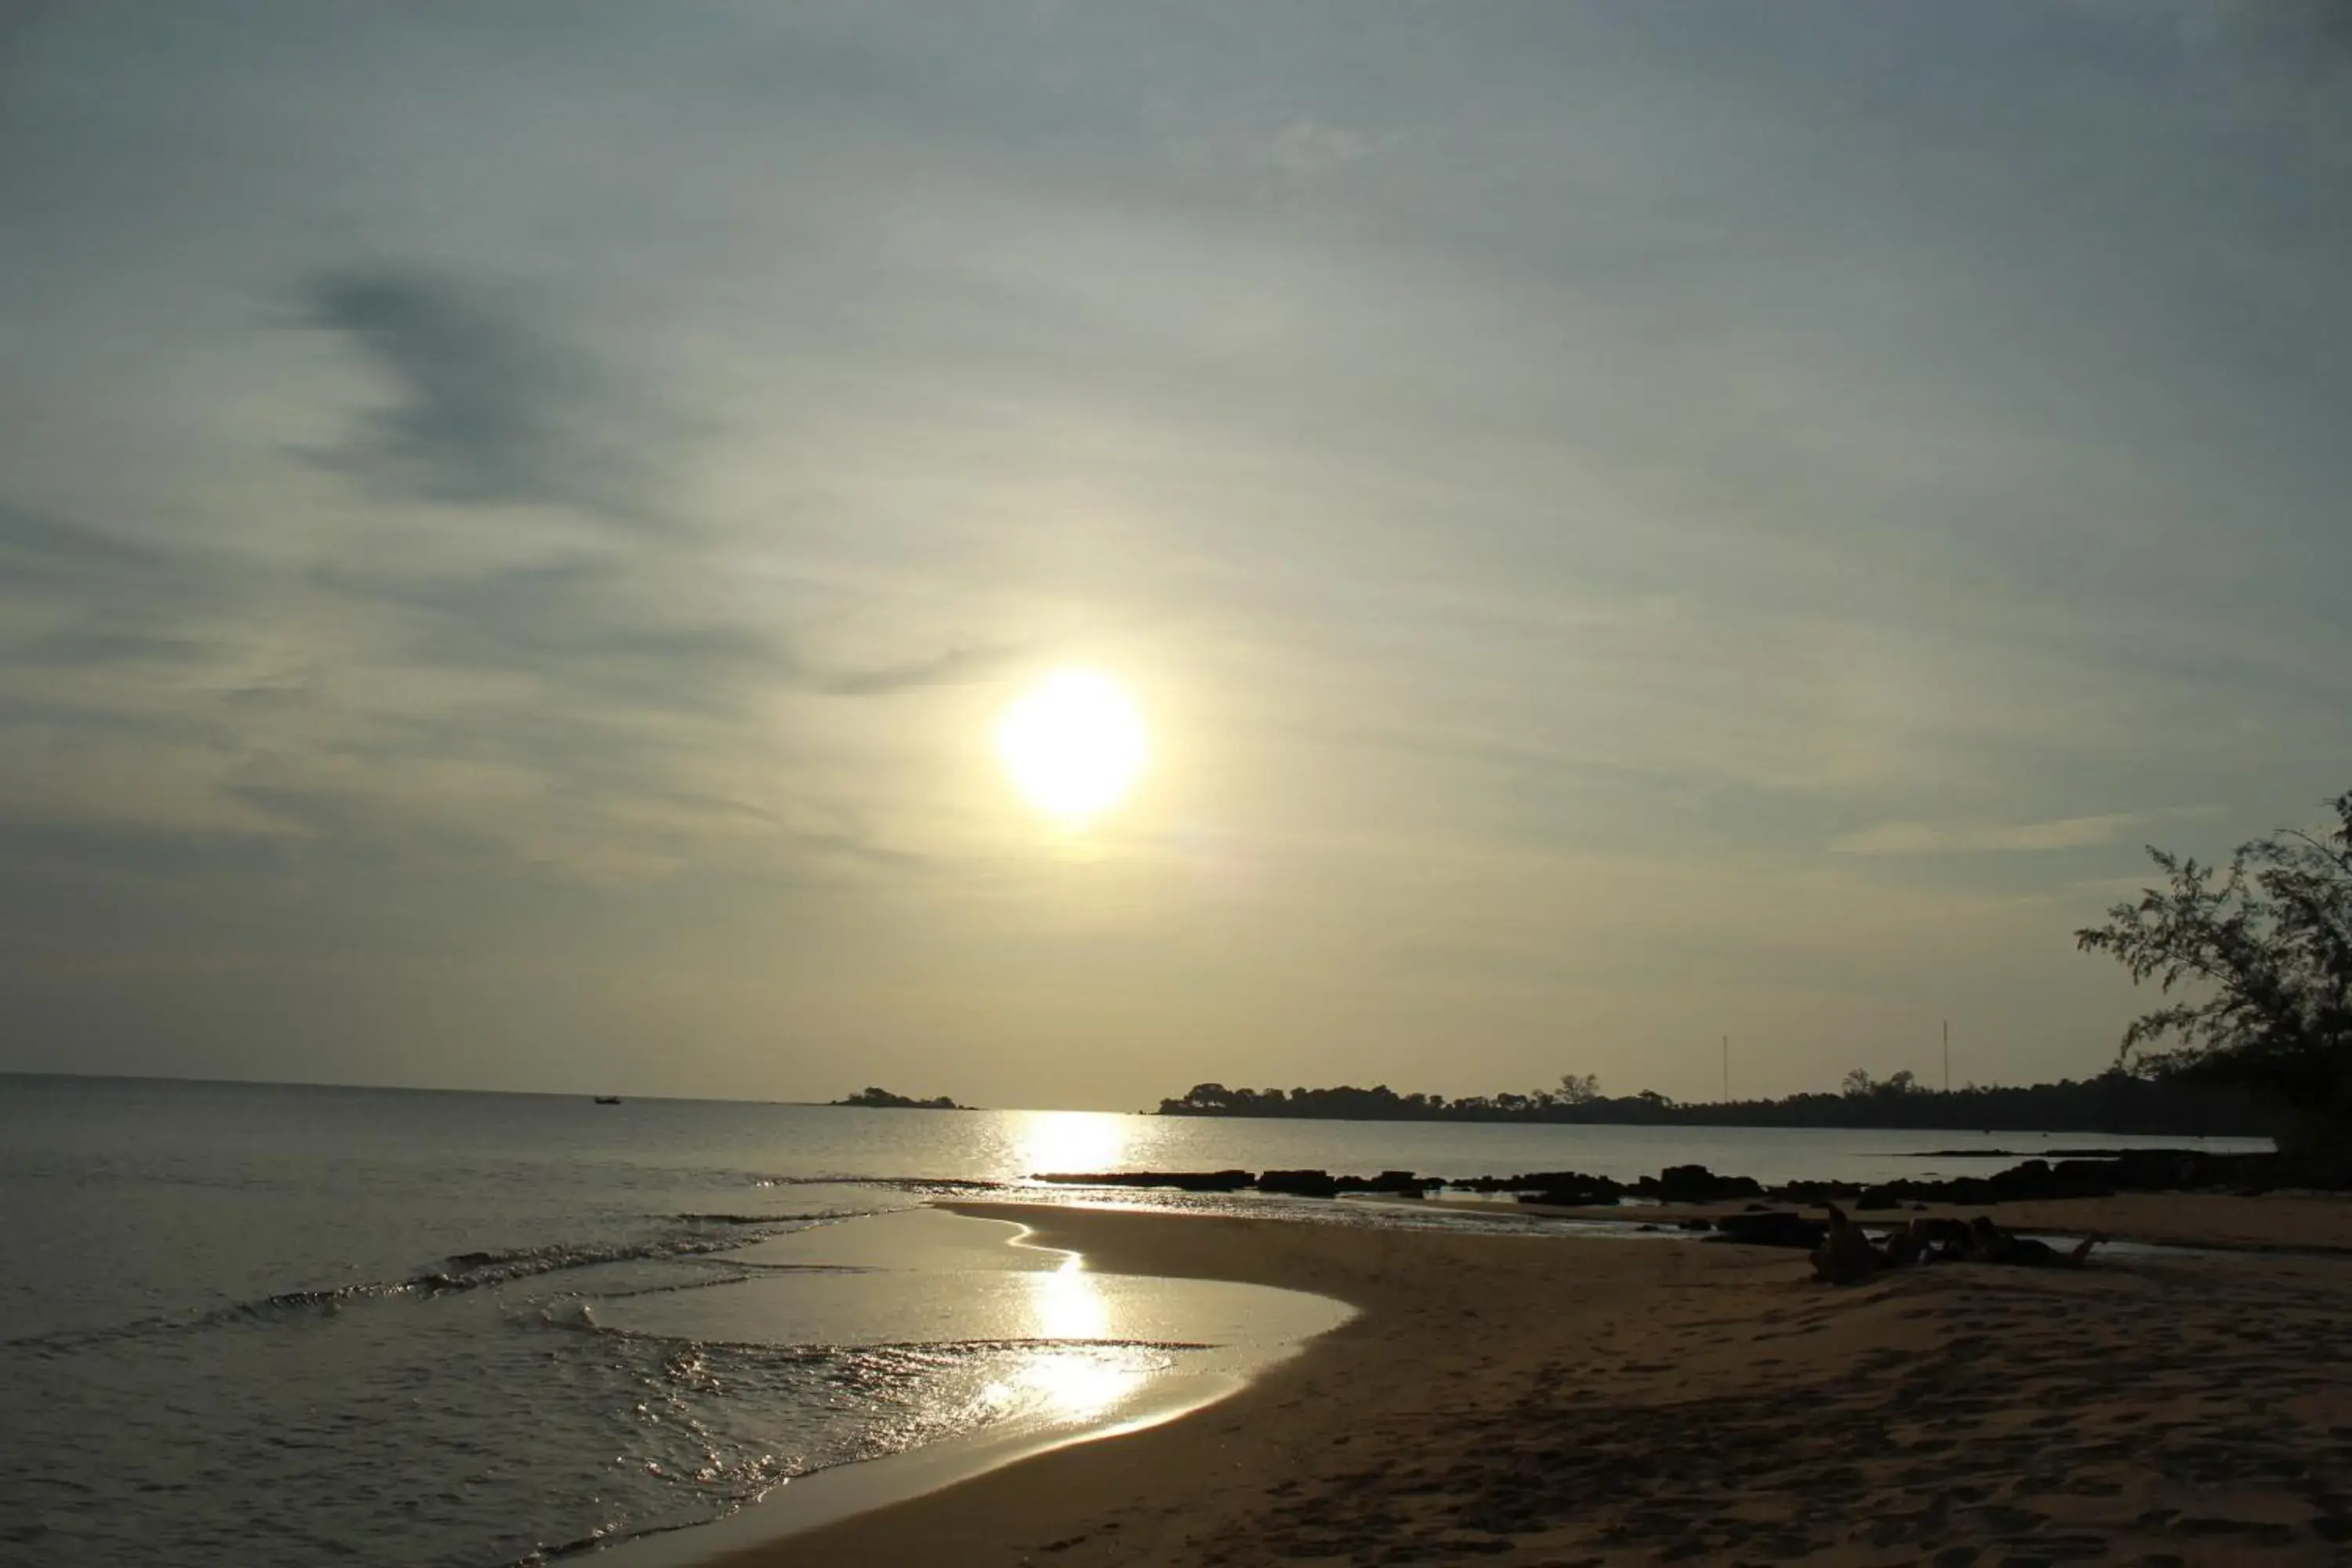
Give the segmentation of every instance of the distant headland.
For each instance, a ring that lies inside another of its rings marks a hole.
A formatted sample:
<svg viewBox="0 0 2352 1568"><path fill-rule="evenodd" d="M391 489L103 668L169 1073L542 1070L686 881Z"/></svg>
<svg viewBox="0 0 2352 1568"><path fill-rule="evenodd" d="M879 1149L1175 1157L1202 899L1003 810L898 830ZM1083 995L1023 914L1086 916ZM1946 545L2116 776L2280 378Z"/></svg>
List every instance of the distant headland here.
<svg viewBox="0 0 2352 1568"><path fill-rule="evenodd" d="M1567 1075L1558 1089L1455 1098L1420 1093L1400 1095L1387 1086L1249 1089L1206 1082L1158 1105L1161 1116L1364 1121L2102 1132L2142 1136L2271 1136L2278 1131L2278 1118L2249 1093L2224 1087L2158 1080L2115 1069L2094 1079L2025 1086L1931 1090L1905 1071L1882 1081L1858 1070L1848 1075L1841 1092L1802 1093L1780 1099L1681 1103L1654 1090L1616 1098L1605 1096L1591 1075Z"/></svg>
<svg viewBox="0 0 2352 1568"><path fill-rule="evenodd" d="M959 1110L973 1109L960 1104L945 1095L927 1100L906 1097L877 1087L869 1086L855 1094L829 1103L834 1106L875 1109L906 1109Z"/></svg>

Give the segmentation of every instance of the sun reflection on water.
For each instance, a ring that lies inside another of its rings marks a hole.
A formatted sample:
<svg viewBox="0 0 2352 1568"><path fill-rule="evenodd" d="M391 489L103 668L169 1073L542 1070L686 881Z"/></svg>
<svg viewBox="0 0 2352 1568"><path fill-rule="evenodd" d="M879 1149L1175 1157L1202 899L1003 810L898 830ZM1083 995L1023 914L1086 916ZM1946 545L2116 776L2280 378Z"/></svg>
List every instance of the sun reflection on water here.
<svg viewBox="0 0 2352 1568"><path fill-rule="evenodd" d="M1012 1131L1013 1150L1021 1175L1104 1171L1120 1168L1129 1160L1139 1119L1104 1112L1069 1111L1023 1111Z"/></svg>
<svg viewBox="0 0 2352 1568"><path fill-rule="evenodd" d="M1052 1419L1073 1422L1091 1421L1112 1409L1144 1385L1149 1372L1133 1363L1136 1352L1110 1350L1073 1350L1041 1353L1014 1375L1012 1396L1017 1403L1034 1406Z"/></svg>
<svg viewBox="0 0 2352 1568"><path fill-rule="evenodd" d="M983 1401L1002 1413L1031 1412L1058 1422L1087 1422L1104 1415L1139 1390L1150 1377L1149 1351L1111 1342L1118 1338L1110 1302L1074 1253L1057 1268L1022 1276L1030 1295L1030 1338L1042 1342L1027 1352L1017 1368L982 1391Z"/></svg>
<svg viewBox="0 0 2352 1568"><path fill-rule="evenodd" d="M1035 1324L1034 1338L1082 1341L1102 1341L1117 1337L1111 1331L1109 1304L1084 1268L1082 1257L1071 1253L1057 1269L1024 1276L1033 1294L1032 1305Z"/></svg>
<svg viewBox="0 0 2352 1568"><path fill-rule="evenodd" d="M999 1415L1029 1415L1058 1423L1089 1423L1114 1410L1144 1387L1166 1352L1118 1342L1129 1336L1111 1296L1074 1253L1055 1268L1022 1274L1028 1319L1023 1337L1039 1342L1024 1351L1017 1366L982 1390L982 1401ZM1007 1151L1017 1175L1117 1170L1135 1163L1152 1130L1138 1117L1082 1111L1024 1111L1013 1115Z"/></svg>

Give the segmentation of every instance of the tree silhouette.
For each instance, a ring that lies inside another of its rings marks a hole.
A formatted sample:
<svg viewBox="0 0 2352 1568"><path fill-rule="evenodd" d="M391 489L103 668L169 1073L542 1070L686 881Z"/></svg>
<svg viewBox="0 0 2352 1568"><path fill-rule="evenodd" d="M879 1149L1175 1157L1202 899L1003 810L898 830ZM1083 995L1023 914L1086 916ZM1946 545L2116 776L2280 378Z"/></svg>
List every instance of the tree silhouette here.
<svg viewBox="0 0 2352 1568"><path fill-rule="evenodd" d="M2118 1059L2148 1076L2246 1085L2286 1103L2297 1116L2282 1149L2308 1175L2337 1180L2352 1173L2352 791L2329 803L2337 823L2321 833L2285 828L2240 846L2223 868L2149 847L2168 885L2109 909L2106 924L2076 931L2079 948L2116 957L2137 983L2156 981L2163 994L2183 995L2131 1021L2123 1037Z"/></svg>
<svg viewBox="0 0 2352 1568"><path fill-rule="evenodd" d="M1972 1085L1952 1093L1929 1089L1906 1070L1881 1080L1858 1069L1843 1093L1800 1093L1781 1099L1681 1104L1653 1089L1614 1098L1602 1094L1591 1075L1565 1074L1559 1089L1449 1098L1423 1092L1400 1094L1387 1086L1283 1089L1198 1083L1181 1098L1160 1100L1157 1113L1164 1116L1517 1123L1882 1128L2106 1131L2140 1135L2272 1135L2280 1128L2276 1110L2255 1104L2249 1090L2133 1075L2119 1066L2094 1079L2014 1087Z"/></svg>

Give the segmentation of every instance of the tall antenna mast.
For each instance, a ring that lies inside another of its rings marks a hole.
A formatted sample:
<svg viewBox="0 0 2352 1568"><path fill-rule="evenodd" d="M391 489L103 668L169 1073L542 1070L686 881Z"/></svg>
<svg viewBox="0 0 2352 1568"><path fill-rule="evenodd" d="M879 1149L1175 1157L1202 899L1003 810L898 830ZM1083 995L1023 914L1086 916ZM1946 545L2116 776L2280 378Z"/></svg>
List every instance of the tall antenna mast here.
<svg viewBox="0 0 2352 1568"><path fill-rule="evenodd" d="M1949 1026L1948 1018L1943 1024L1943 1083L1944 1092L1948 1095L1951 1089L1950 1074L1949 1033Z"/></svg>
<svg viewBox="0 0 2352 1568"><path fill-rule="evenodd" d="M1723 1037L1722 1050L1723 1103L1730 1104L1729 1078L1728 1038L1727 1034Z"/></svg>

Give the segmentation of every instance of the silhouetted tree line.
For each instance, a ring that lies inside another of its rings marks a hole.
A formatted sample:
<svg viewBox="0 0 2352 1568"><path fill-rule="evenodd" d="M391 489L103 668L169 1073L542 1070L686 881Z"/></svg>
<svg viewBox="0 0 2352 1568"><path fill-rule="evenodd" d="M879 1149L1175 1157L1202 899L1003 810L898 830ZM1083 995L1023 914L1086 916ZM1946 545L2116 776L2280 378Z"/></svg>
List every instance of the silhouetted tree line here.
<svg viewBox="0 0 2352 1568"><path fill-rule="evenodd" d="M1847 1074L1842 1091L1801 1094L1780 1099L1683 1104L1652 1089L1615 1099L1603 1094L1592 1075L1568 1075L1558 1089L1454 1098L1423 1093L1399 1094L1386 1086L1251 1089L1206 1082L1159 1105L1159 1115L1403 1121L1842 1128L1908 1130L2076 1131L2151 1136L2271 1135L2279 1130L2278 1113L2249 1091L2146 1078L2117 1068L2094 1079L2020 1087L1974 1087L1945 1091L1926 1089L1907 1071L1880 1080L1861 1070Z"/></svg>
<svg viewBox="0 0 2352 1568"><path fill-rule="evenodd" d="M829 1103L834 1106L877 1109L969 1110L949 1097L941 1096L930 1099L916 1099L898 1094L879 1087L869 1086L856 1093Z"/></svg>
<svg viewBox="0 0 2352 1568"><path fill-rule="evenodd" d="M1656 1091L1610 1099L1591 1075L1567 1075L1556 1089L1455 1099L1374 1089L1233 1089L1209 1082L1160 1106L1160 1114L1383 1121L1719 1125L2082 1131L2157 1135L2265 1135L2279 1138L2282 1168L2317 1184L2352 1185L2352 791L2326 803L2333 821L2315 828L2284 828L2241 845L2222 867L2149 847L2165 884L2109 909L2105 923L2075 932L2081 949L2112 957L2167 999L2127 1026L2115 1068L2090 1080L1930 1091L1905 1071L1882 1081L1859 1069L1847 1075L1840 1093L1801 1094L1780 1100L1679 1105Z"/></svg>

